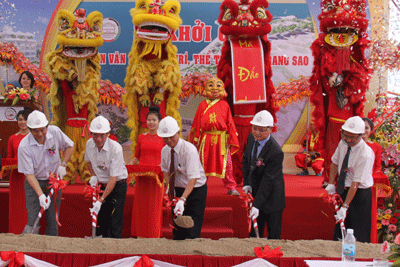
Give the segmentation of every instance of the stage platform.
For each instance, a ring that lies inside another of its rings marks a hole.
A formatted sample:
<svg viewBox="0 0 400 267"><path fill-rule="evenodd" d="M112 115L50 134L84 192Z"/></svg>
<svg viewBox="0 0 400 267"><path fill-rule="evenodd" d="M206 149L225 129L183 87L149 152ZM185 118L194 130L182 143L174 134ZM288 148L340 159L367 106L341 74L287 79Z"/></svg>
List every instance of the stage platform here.
<svg viewBox="0 0 400 267"><path fill-rule="evenodd" d="M286 195L286 207L283 213L282 233L281 239L298 240L303 239L308 240L319 239L332 240L334 226L333 207L329 204L324 202L321 196L325 191L321 186L322 178L315 176L307 176L285 175ZM208 196L201 237L216 239L228 237L248 238L248 228L247 213L242 201L238 196L229 196L220 179L212 178L208 180ZM85 199L84 184L69 185L64 189L60 215L61 226L59 232L60 236L71 237L82 237L91 235L91 218L89 212L91 200ZM130 238L133 201L135 193L135 187L128 186L124 215L123 237ZM1 220L0 225L0 233L8 233L8 188L0 188L0 199L2 207L0 211ZM163 237L172 238L171 217L169 210L165 209L163 213L164 220L163 225ZM43 226L40 231L45 231Z"/></svg>

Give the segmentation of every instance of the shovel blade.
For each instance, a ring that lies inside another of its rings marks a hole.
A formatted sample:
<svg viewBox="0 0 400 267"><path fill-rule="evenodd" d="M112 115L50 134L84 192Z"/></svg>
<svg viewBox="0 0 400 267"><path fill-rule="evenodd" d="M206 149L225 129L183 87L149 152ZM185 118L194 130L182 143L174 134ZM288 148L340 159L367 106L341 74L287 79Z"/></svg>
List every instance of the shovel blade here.
<svg viewBox="0 0 400 267"><path fill-rule="evenodd" d="M26 225L23 231L22 230L22 234L39 234L39 232L40 226L32 227L34 226Z"/></svg>
<svg viewBox="0 0 400 267"><path fill-rule="evenodd" d="M186 216L178 215L174 220L175 224L182 228L192 228L194 226L194 222L192 218L190 216Z"/></svg>
<svg viewBox="0 0 400 267"><path fill-rule="evenodd" d="M98 236L85 236L85 239L89 239L102 238L102 235Z"/></svg>

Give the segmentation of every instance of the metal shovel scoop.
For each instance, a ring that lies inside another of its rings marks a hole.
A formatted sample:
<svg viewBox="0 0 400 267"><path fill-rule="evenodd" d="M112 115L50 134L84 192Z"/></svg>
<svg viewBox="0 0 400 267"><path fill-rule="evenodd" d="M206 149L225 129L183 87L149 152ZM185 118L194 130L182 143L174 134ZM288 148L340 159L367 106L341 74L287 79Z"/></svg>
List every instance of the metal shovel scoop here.
<svg viewBox="0 0 400 267"><path fill-rule="evenodd" d="M174 220L175 224L180 227L183 228L192 228L194 226L194 222L192 218L193 217L182 215L181 211L178 211Z"/></svg>

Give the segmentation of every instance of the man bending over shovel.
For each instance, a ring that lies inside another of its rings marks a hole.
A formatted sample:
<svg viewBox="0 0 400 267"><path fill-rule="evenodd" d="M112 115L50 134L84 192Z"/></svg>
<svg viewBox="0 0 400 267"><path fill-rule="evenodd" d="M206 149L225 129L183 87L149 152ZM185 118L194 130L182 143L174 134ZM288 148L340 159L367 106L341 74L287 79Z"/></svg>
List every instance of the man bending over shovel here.
<svg viewBox="0 0 400 267"><path fill-rule="evenodd" d="M128 176L128 173L124 162L122 146L117 142L108 138L110 131L110 123L104 116L98 116L92 120L89 128L92 138L87 141L85 153L85 159L92 176L90 182L91 186L97 184L97 182L101 184L101 190L104 192L98 201L95 202L92 211L98 214L97 223L96 236L116 238L122 238L123 220L124 205L126 200L127 186L126 180Z"/></svg>
<svg viewBox="0 0 400 267"><path fill-rule="evenodd" d="M27 125L31 133L22 139L18 149L18 171L24 174L26 178L24 187L25 187L26 204L28 215L28 223L23 232L24 233L38 233L40 228L33 224L38 217L39 212L43 207L46 211L46 218L47 222L46 229L46 235L58 236L58 226L54 204L54 194L51 198L47 197L50 191L49 184L49 177L50 173L55 173L61 180L66 173L66 169L67 163L71 156L73 151L74 145L73 141L56 126L48 125L48 121L44 113L38 111L34 111L27 117ZM57 215L59 213L61 198L61 189L58 193L57 203ZM64 151L63 162L61 162L59 150ZM9 211L13 213L19 211Z"/></svg>
<svg viewBox="0 0 400 267"><path fill-rule="evenodd" d="M180 199L176 203L173 213L174 217L178 217L174 221L173 240L179 240L199 238L201 231L203 221L203 217L206 204L207 192L206 178L197 149L194 145L180 138L180 129L177 122L174 118L168 116L160 121L157 133L164 141L166 145L161 152L161 168L164 174L164 178L169 185L168 194L171 201L175 196ZM184 228L186 222L179 220L186 216L190 216L193 220L194 224L193 228L187 221L188 226Z"/></svg>

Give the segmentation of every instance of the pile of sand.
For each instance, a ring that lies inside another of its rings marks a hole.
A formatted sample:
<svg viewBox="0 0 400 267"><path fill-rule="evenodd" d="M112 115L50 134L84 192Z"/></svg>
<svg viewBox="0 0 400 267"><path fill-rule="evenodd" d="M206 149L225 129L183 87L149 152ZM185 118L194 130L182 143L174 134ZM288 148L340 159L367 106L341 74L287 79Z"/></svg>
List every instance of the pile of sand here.
<svg viewBox="0 0 400 267"><path fill-rule="evenodd" d="M341 253L341 242L336 241L314 240L302 240L294 241L284 240L250 239L224 238L219 240L203 239L176 241L163 238L157 239L135 239L131 238L121 239L99 238L93 239L58 237L51 237L39 235L26 235L0 234L0 251L43 252L76 253L98 253L121 254L164 254L187 255L228 256L255 256L254 247L263 247L268 244L272 249L281 246L284 257L340 257ZM381 244L358 243L356 250L357 258L374 258L383 256L380 252Z"/></svg>

